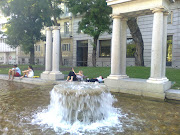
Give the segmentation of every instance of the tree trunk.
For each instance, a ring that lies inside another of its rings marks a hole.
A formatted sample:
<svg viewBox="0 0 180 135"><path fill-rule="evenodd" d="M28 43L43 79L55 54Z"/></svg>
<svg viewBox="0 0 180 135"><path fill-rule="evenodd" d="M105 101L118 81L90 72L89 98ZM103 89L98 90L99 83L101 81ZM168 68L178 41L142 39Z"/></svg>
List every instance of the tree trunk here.
<svg viewBox="0 0 180 135"><path fill-rule="evenodd" d="M144 59L143 55L144 47L144 43L142 37L142 35L138 25L137 22L136 18L130 18L129 20L128 18L127 24L129 28L133 39L136 45L135 60L135 65L138 66L144 66Z"/></svg>
<svg viewBox="0 0 180 135"><path fill-rule="evenodd" d="M34 44L30 51L30 64L33 65L35 64L34 55Z"/></svg>
<svg viewBox="0 0 180 135"><path fill-rule="evenodd" d="M97 42L98 38L94 38L93 48L92 61L93 67L96 67L96 54Z"/></svg>

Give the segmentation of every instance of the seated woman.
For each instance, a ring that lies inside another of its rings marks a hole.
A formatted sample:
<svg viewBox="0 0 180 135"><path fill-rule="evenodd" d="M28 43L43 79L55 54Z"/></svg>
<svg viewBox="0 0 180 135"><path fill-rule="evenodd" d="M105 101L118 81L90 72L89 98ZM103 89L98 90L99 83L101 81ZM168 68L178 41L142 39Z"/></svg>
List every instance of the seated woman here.
<svg viewBox="0 0 180 135"><path fill-rule="evenodd" d="M32 78L34 75L33 67L29 65L28 68L28 70L22 71L23 74L24 75L19 78L22 79L24 77Z"/></svg>
<svg viewBox="0 0 180 135"><path fill-rule="evenodd" d="M102 83L104 81L102 76L98 76L100 77L89 79L91 80L86 80L86 82L97 82Z"/></svg>
<svg viewBox="0 0 180 135"><path fill-rule="evenodd" d="M72 67L72 71L69 72L68 76L66 81L78 81L78 80L82 81L84 76L83 73L83 71L81 70L77 73L76 74L74 70Z"/></svg>

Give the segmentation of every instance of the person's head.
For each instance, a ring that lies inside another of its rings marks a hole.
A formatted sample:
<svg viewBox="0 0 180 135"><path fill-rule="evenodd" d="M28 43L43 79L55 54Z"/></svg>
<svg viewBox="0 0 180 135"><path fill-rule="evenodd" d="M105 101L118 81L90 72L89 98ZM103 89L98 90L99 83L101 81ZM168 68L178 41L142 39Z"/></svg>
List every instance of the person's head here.
<svg viewBox="0 0 180 135"><path fill-rule="evenodd" d="M81 74L83 74L83 71L81 70L78 72Z"/></svg>
<svg viewBox="0 0 180 135"><path fill-rule="evenodd" d="M13 65L13 68L19 67L16 65L17 64Z"/></svg>
<svg viewBox="0 0 180 135"><path fill-rule="evenodd" d="M103 76L99 76L99 77L103 79Z"/></svg>
<svg viewBox="0 0 180 135"><path fill-rule="evenodd" d="M32 69L33 71L33 67L30 65L29 64L28 69Z"/></svg>

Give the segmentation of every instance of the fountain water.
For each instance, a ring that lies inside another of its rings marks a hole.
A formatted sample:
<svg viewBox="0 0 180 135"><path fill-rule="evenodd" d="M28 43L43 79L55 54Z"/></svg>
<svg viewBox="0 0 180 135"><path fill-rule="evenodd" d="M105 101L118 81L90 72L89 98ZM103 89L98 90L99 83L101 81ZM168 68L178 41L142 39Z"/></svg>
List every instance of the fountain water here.
<svg viewBox="0 0 180 135"><path fill-rule="evenodd" d="M50 104L47 109L35 115L35 120L34 118L33 123L39 124L42 125L47 125L53 127L55 131L59 131L59 129L69 132L77 132L81 131L82 132L92 130L97 130L98 128L109 127L117 125L121 125L118 119L120 113L116 112L119 111L112 106L113 104L116 100L111 94L108 90L106 86L96 83L87 83L83 82L75 83L74 82L68 83L69 82L65 83L54 86L53 90L50 92L51 98Z"/></svg>

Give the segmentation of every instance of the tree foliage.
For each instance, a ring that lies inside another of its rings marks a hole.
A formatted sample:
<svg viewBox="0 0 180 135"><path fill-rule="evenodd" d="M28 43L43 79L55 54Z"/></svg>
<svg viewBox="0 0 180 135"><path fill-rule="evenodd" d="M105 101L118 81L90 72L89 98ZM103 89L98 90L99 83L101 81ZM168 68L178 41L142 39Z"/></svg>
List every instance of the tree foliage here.
<svg viewBox="0 0 180 135"><path fill-rule="evenodd" d="M7 25L6 24L7 32L6 30L7 38L7 43L12 47L16 48L19 44L25 53L30 53L30 63L34 65L34 44L41 39L42 34L41 33L42 28L45 26L52 26L52 24L57 25L57 19L62 12L60 8L59 7L60 2L61 4L61 0L2 0L0 4L1 8L5 15L9 16L10 15L11 16L9 21Z"/></svg>
<svg viewBox="0 0 180 135"><path fill-rule="evenodd" d="M111 7L108 7L106 3L106 0L66 0L66 3L69 8L70 12L71 12L75 15L80 15L82 16L82 20L79 23L78 32L82 31L85 34L87 34L94 38L93 44L93 66L96 66L96 53L97 41L100 35L105 32L111 32L110 26L112 23L111 19L110 19L109 15L112 11Z"/></svg>

